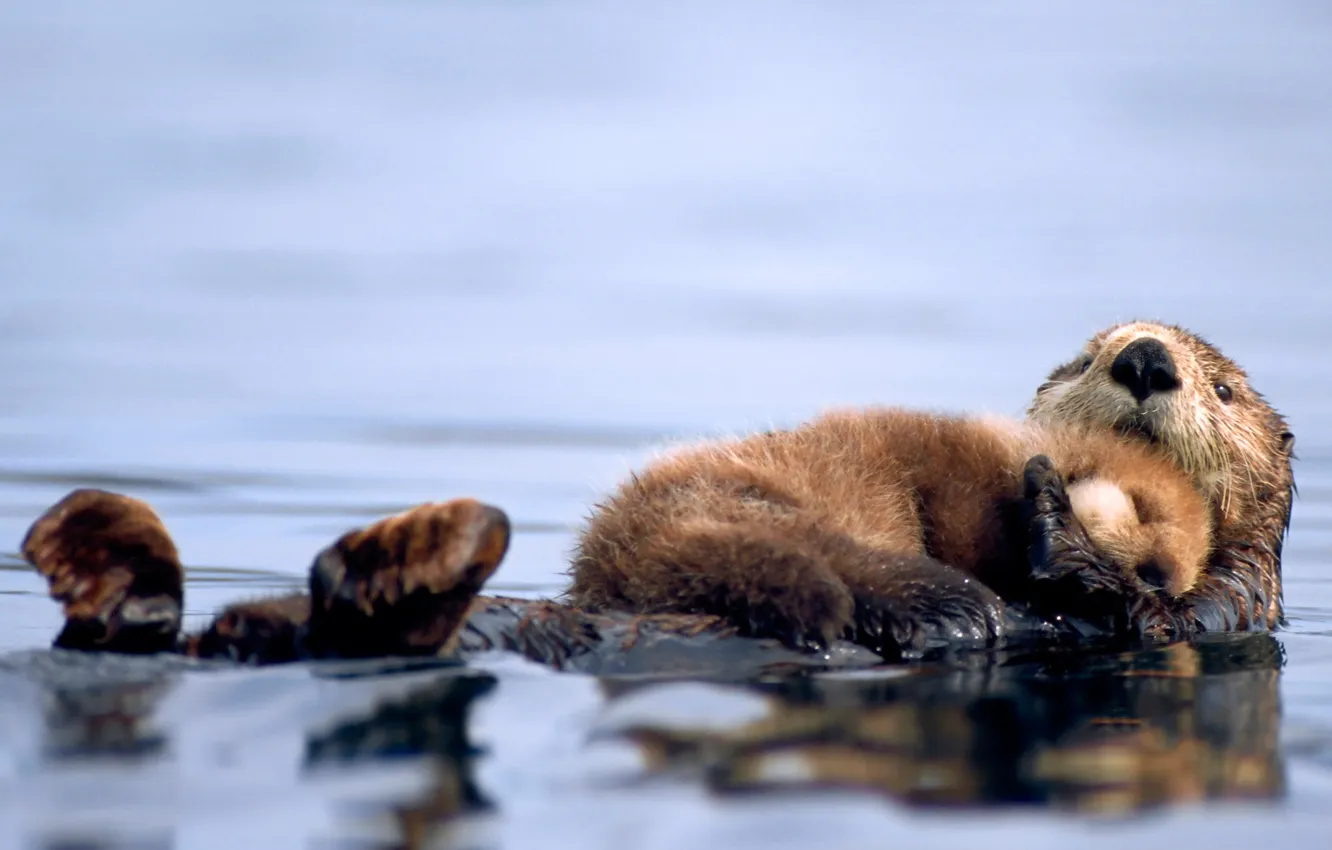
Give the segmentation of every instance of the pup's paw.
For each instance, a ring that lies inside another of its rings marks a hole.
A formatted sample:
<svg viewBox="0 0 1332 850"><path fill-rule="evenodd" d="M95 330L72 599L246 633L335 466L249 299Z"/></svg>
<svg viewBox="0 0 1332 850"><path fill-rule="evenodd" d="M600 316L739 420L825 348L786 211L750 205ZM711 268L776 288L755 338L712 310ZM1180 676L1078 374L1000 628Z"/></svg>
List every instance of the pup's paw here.
<svg viewBox="0 0 1332 850"><path fill-rule="evenodd" d="M997 594L975 578L923 555L886 555L882 578L875 587L856 588L854 640L888 657L918 654L924 649L944 644L984 644L1001 637L1005 628L1005 604Z"/></svg>
<svg viewBox="0 0 1332 850"><path fill-rule="evenodd" d="M732 600L727 620L738 628L739 634L761 638L772 638L795 650L819 653L825 652L832 642L843 636L854 614L854 598L844 583L833 575L817 576L810 575L798 581L783 583L779 586L751 587L745 597Z"/></svg>

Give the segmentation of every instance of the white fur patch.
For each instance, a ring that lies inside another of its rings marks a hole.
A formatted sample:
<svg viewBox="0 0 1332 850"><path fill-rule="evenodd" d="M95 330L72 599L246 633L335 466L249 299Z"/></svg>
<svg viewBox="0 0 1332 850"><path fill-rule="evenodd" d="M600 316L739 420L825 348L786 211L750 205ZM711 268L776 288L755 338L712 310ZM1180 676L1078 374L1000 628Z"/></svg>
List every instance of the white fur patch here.
<svg viewBox="0 0 1332 850"><path fill-rule="evenodd" d="M1073 512L1086 525L1104 528L1114 528L1137 523L1137 514L1131 498L1114 483L1096 478L1091 478L1076 483L1068 487L1067 492Z"/></svg>

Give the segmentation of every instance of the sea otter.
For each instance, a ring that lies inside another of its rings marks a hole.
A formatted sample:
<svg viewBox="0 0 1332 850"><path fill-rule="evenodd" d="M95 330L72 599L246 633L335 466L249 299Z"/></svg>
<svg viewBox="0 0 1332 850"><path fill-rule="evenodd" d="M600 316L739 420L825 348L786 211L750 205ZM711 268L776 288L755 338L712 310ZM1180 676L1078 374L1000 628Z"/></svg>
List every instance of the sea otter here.
<svg viewBox="0 0 1332 850"><path fill-rule="evenodd" d="M594 612L546 601L477 597L462 622L444 623L461 609L456 600L471 599L502 556L497 529L503 513L467 500L419 508L342 539L318 558L311 574L311 594L230 606L205 631L178 644L181 573L169 536L147 506L113 494L82 490L61 501L32 527L23 552L51 581L53 595L65 603L68 622L56 645L74 648L137 652L179 648L192 654L275 661L320 654L366 655L387 652L432 652L455 644L464 650L501 647L556 664L621 637L628 643L643 634L723 636L737 631L734 622L697 612L637 616L612 608ZM1127 575L1092 545L1072 502L1079 497L1112 514L1129 506L1102 488L1067 488L1053 465L1028 464L1022 506L1029 514L1030 557L1055 605L1063 598L1103 599L1128 589L1135 600L1138 626L1175 633L1216 628L1273 627L1280 621L1280 544L1289 518L1291 438L1282 419L1251 389L1239 368L1202 340L1178 328L1138 322L1099 333L1077 359L1056 370L1038 392L1031 414L1033 422L1099 426L1185 469L1208 499L1216 524L1216 546L1200 575L1152 563ZM1204 416L1194 406L1210 404L1199 389L1225 383L1233 414L1212 420L1215 433L1175 426L1173 419ZM1159 362L1129 344L1153 336L1167 348L1175 375L1161 377ZM1271 498L1235 499L1246 470L1262 470ZM1231 466L1196 464L1201 449L1178 440L1225 447ZM1257 423L1271 439L1241 439L1237 423ZM1188 590L1179 596L1139 590L1142 583ZM1243 617L1246 602L1267 616ZM1003 587L1005 577L990 570L985 577ZM860 618L871 638L879 624ZM1124 393L1136 400L1133 406L1113 400ZM401 603L412 616L394 619ZM982 614L989 632L994 609ZM492 528L491 537L477 536L479 527Z"/></svg>
<svg viewBox="0 0 1332 850"><path fill-rule="evenodd" d="M1151 322L1133 322L1112 327L1094 336L1074 359L1055 369L1038 389L1028 414L1031 421L1050 423L1078 422L1108 428L1142 439L1191 475L1197 488L1206 496L1213 512L1216 540L1207 569L1181 602L1180 611L1193 631L1272 629L1282 623L1281 547L1288 528L1295 489L1292 468L1294 437L1283 417L1250 385L1246 372L1212 345L1183 328Z"/></svg>

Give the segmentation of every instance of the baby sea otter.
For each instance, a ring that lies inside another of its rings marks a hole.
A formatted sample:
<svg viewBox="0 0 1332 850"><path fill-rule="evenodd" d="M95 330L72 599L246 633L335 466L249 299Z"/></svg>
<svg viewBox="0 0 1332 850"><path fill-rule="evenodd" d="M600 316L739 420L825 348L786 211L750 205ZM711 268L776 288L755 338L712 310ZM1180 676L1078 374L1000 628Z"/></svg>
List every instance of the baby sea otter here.
<svg viewBox="0 0 1332 850"><path fill-rule="evenodd" d="M1005 600L1026 602L1041 613L1092 618L1112 629L1168 634L1214 629L1275 627L1280 621L1280 546L1291 508L1290 434L1232 361L1178 327L1141 323L1107 329L1039 389L1028 425L884 412L830 415L802 429L699 448L660 463L629 483L582 535L571 597L591 608L476 595L502 559L510 531L503 512L468 499L424 505L345 536L320 554L311 570L310 593L229 606L201 634L179 638L183 574L170 536L147 504L103 491L76 491L46 512L29 531L22 552L47 578L68 619L57 646L131 652L169 651L270 662L304 657L431 653L503 647L555 665L592 649L627 647L644 632L685 636L782 632L778 611L789 611L787 641L820 641L840 632L882 650L927 639L992 635L1002 628ZM746 545L779 542L788 552L753 575L733 569L756 550L722 548L700 585L666 574L668 541L718 541L718 527L732 521ZM657 598L614 570L635 567L628 554L644 553ZM846 496L898 477L897 482L861 505ZM1230 418L1208 418L1213 409L1228 391ZM1170 365L1142 344L1153 338L1165 348ZM703 459L691 479L684 456ZM682 486L673 496L657 485L674 480ZM842 501L822 499L819 487L829 487ZM656 534L633 536L639 521ZM1180 418L1212 426L1183 427ZM751 536L760 520L772 527Z"/></svg>

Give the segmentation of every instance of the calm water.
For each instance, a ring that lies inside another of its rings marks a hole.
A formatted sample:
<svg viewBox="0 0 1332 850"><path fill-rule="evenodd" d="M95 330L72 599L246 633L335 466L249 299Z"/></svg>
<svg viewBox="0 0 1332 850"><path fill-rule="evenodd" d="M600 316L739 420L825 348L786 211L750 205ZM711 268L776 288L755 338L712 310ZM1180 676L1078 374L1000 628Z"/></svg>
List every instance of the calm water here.
<svg viewBox="0 0 1332 850"><path fill-rule="evenodd" d="M38 655L60 624L39 580L9 557L0 566L0 844L7 846L313 846L429 835L443 846L949 846L971 837L1020 847L1161 841L1217 846L1324 846L1332 820L1332 422L1332 16L1324 4L1115 3L1099 11L1050 2L931 4L685 4L235 2L189 14L164 1L0 4L0 548L12 551L32 518L71 487L91 483L148 498L164 516L191 568L186 601L195 625L225 601L299 584L312 553L338 532L417 501L468 494L505 506L520 529L495 588L520 595L556 592L571 531L594 498L662 441L798 421L829 405L880 402L1018 414L1042 376L1099 326L1142 315L1183 323L1218 341L1294 424L1300 496L1285 560L1290 625L1276 640L1247 638L1124 657L1010 659L1009 665L838 676L752 689L696 684L629 684L556 674L499 656L460 670L177 670ZM1074 815L1149 806L1150 817Z"/></svg>

